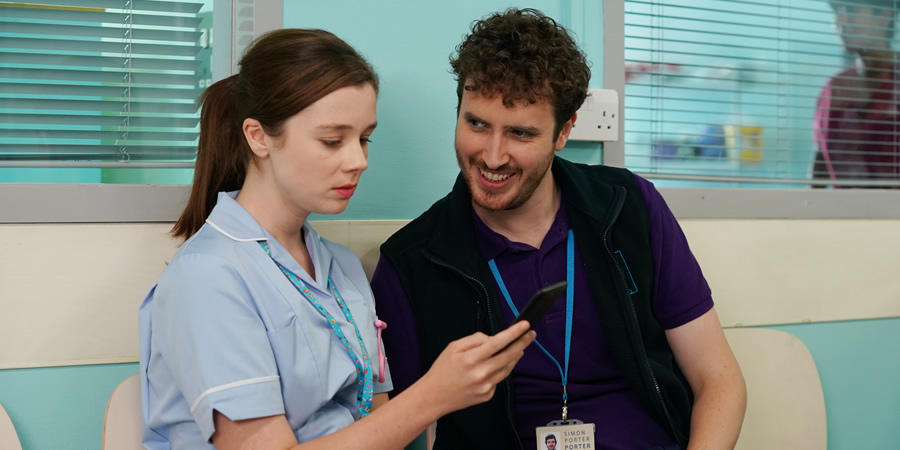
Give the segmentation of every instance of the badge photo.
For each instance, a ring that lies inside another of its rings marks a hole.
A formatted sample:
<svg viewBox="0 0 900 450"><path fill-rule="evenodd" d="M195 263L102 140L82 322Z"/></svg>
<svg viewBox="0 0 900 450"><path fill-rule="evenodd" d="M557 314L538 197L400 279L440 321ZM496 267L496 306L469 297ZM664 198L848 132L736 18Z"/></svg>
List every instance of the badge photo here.
<svg viewBox="0 0 900 450"><path fill-rule="evenodd" d="M595 449L595 426L591 423L584 423L578 420L568 420L564 421L554 421L543 427L536 427L537 443L537 450L591 450Z"/></svg>

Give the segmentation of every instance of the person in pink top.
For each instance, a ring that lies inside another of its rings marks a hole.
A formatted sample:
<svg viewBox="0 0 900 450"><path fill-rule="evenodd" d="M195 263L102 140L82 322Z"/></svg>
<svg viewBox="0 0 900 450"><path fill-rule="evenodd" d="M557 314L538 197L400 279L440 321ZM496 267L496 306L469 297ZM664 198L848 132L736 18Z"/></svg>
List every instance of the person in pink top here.
<svg viewBox="0 0 900 450"><path fill-rule="evenodd" d="M830 0L836 15L835 25L846 51L855 55L855 64L834 76L825 84L818 99L814 125L814 139L818 148L813 168L813 179L850 180L900 180L900 122L898 118L896 89L897 85L896 54L890 45L894 35L895 13L894 0Z"/></svg>

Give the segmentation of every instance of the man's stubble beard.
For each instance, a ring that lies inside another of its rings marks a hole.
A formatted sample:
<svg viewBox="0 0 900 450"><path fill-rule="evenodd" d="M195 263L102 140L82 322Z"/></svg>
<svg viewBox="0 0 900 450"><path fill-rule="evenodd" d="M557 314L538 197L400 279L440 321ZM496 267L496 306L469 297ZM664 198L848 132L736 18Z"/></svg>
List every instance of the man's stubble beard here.
<svg viewBox="0 0 900 450"><path fill-rule="evenodd" d="M526 177L521 181L516 195L505 204L495 205L487 204L482 200L482 196L493 197L495 195L488 193L480 187L479 179L480 173L472 173L471 168L488 170L482 162L470 160L465 162L457 147L456 150L457 161L473 200L478 206L492 212L515 210L529 201L547 174L554 157L555 152L550 152L543 162L538 166L538 170L531 171L527 176L519 169L512 167L512 171L519 177ZM497 169L497 171L508 170L509 166L505 164ZM499 195L507 195L506 191Z"/></svg>

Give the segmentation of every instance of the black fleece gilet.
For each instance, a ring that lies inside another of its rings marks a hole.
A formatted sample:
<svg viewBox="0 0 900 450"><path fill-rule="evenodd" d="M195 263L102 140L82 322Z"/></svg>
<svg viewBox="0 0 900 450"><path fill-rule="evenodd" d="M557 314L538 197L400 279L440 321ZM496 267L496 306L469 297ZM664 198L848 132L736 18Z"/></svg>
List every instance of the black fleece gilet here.
<svg viewBox="0 0 900 450"><path fill-rule="evenodd" d="M646 411L684 447L687 443L693 398L688 384L676 364L662 328L651 311L654 277L647 206L632 173L624 169L576 164L557 157L552 163L552 172L566 207L578 250L584 263L592 296L599 313L598 322L617 364ZM493 335L503 327L497 288L486 261L481 255L475 240L475 229L471 214L471 196L461 175L450 194L435 203L430 209L401 229L381 246L381 255L389 261L398 274L415 316L423 374L450 342L478 331ZM514 422L514 395L509 378L500 384L492 400L445 416L438 421L435 449L511 449L522 448ZM634 275L635 287L626 276L616 250L628 256L628 268Z"/></svg>

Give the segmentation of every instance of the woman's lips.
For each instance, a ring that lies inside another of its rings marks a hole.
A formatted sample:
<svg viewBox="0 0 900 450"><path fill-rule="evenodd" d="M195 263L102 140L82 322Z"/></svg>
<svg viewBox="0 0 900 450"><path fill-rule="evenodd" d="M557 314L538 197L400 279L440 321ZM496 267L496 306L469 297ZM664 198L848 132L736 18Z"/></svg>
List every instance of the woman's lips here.
<svg viewBox="0 0 900 450"><path fill-rule="evenodd" d="M344 185L334 189L341 197L345 198L349 198L353 195L357 185Z"/></svg>

